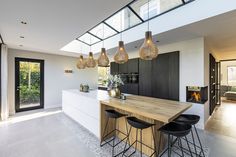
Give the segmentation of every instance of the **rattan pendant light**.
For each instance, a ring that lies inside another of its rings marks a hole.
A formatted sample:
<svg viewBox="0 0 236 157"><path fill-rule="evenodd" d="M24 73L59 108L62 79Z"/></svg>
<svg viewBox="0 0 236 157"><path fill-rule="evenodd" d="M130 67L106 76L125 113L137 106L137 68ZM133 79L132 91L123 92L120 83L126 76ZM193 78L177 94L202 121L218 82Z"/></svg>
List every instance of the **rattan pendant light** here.
<svg viewBox="0 0 236 157"><path fill-rule="evenodd" d="M78 69L85 69L86 67L86 62L81 54L80 57L78 61L76 66L77 66Z"/></svg>
<svg viewBox="0 0 236 157"><path fill-rule="evenodd" d="M103 38L101 51L100 55L98 59L98 66L102 67L106 67L109 66L109 59L106 53L106 49L104 47L104 23L103 25Z"/></svg>
<svg viewBox="0 0 236 157"><path fill-rule="evenodd" d="M90 38L90 50L89 55L87 59L86 64L88 68L92 68L96 67L96 62L93 56L93 53L91 51L91 35Z"/></svg>
<svg viewBox="0 0 236 157"><path fill-rule="evenodd" d="M89 55L87 59L86 64L88 68L92 68L96 67L96 62L93 56L93 53L91 52L89 52Z"/></svg>
<svg viewBox="0 0 236 157"><path fill-rule="evenodd" d="M114 57L114 61L119 64L123 64L128 61L129 57L126 51L124 46L124 42L122 40L122 32L120 34L120 40L118 44L118 48L116 53ZM122 13L120 13L120 21L121 25L120 26L120 30L122 31Z"/></svg>
<svg viewBox="0 0 236 157"><path fill-rule="evenodd" d="M76 65L78 69L85 69L86 67L86 62L84 58L83 59L83 55L80 55L79 59ZM82 43L80 47L80 51L82 54Z"/></svg>
<svg viewBox="0 0 236 157"><path fill-rule="evenodd" d="M153 32L149 31L149 5L150 0L148 0L148 31L146 32L145 33L145 38L144 42L140 48L139 53L141 59L146 60L151 60L157 57L158 55L158 49L156 45L154 43L152 37L152 33Z"/></svg>

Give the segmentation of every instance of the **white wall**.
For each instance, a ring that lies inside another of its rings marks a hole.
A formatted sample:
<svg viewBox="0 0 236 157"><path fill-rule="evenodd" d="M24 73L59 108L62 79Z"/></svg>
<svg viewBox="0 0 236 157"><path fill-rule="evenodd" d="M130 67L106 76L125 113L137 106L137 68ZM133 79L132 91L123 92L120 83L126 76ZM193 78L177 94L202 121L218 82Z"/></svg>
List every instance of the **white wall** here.
<svg viewBox="0 0 236 157"><path fill-rule="evenodd" d="M170 44L164 45L159 46L159 53L166 53L176 51L180 51L180 101L185 102L186 102L186 86L202 86L200 87L208 86L209 81L205 79L208 77L208 72L204 69L209 69L209 68L207 60L209 60L207 55L204 50L204 38L197 38L191 40L178 42ZM203 129L206 121L205 119L205 115L204 108L205 106L209 107L208 102L205 104L194 104L193 102L193 107L187 111L187 113L191 113L199 115L201 118L200 123L199 121L198 127ZM138 51L134 50L133 52L128 52L130 58L135 58L139 57Z"/></svg>
<svg viewBox="0 0 236 157"><path fill-rule="evenodd" d="M227 67L230 66L236 66L236 61L224 61L226 62L221 62L221 85L225 85L236 86L236 84L234 83L232 83L228 84L228 72Z"/></svg>
<svg viewBox="0 0 236 157"><path fill-rule="evenodd" d="M79 88L80 83L85 83L89 84L93 88L97 87L98 74L97 73L97 68L88 69L82 70L77 70L76 65L77 58L57 55L53 55L42 53L37 53L21 50L9 49L8 58L8 62L9 70L8 68L9 78L9 98L10 114L15 114L15 94L14 90L15 82L15 57L31 58L36 59L43 59L45 62L45 74L44 79L45 83L44 94L44 107L46 108L61 107L62 99L62 90L67 89ZM66 69L72 69L74 73L70 74L65 74L64 71Z"/></svg>
<svg viewBox="0 0 236 157"><path fill-rule="evenodd" d="M8 94L8 82L7 67L8 69L7 60L8 54L7 50L7 46L3 44L1 46L1 97L2 95L1 100L1 118L2 120L6 120L8 118L9 114L8 97L7 92Z"/></svg>

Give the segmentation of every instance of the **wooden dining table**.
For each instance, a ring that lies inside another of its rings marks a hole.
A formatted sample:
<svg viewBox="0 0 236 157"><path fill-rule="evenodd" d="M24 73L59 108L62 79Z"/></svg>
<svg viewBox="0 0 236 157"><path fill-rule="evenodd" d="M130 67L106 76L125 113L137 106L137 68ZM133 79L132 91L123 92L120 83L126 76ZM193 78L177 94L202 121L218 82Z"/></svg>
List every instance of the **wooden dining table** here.
<svg viewBox="0 0 236 157"><path fill-rule="evenodd" d="M100 133L102 138L104 131L105 125L107 118L105 114L105 110L110 109L114 109L129 116L134 116L142 120L155 124L154 128L155 132L154 133L154 137L156 142L154 142L151 128L146 129L142 131L142 142L149 146L156 149L159 145L160 137L162 136L158 130L162 126L172 121L192 106L192 104L185 102L174 101L149 97L133 95L127 95L125 100L114 98L108 98L110 99L100 101ZM126 125L126 121L125 117L123 118L119 118L116 123L110 120L107 128L105 133L109 133L112 129L117 128L123 132L127 133ZM136 140L136 129L132 129L129 139L131 143ZM146 155L150 155L154 152L150 148L143 146L142 150ZM160 144L160 150L162 150L165 144L165 140L162 140ZM117 136L122 140L125 136L123 134L118 133ZM136 149L140 150L140 144L138 144Z"/></svg>

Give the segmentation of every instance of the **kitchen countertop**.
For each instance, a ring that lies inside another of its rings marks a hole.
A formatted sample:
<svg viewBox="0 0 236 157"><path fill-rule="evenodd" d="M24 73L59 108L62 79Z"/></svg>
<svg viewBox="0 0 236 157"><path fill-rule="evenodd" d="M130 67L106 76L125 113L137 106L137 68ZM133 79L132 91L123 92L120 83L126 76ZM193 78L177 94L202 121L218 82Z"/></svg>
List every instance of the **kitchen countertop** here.
<svg viewBox="0 0 236 157"><path fill-rule="evenodd" d="M169 100L155 98L142 96L134 95L127 95L127 99L125 100L116 99L112 98L105 100L100 101L101 104L104 105L116 108L125 111L143 116L152 119L156 120L161 122L168 123L172 121L176 118L182 113L188 109L193 105L191 104L186 102L182 102Z"/></svg>
<svg viewBox="0 0 236 157"><path fill-rule="evenodd" d="M81 92L77 89L71 89L69 90L64 90L65 92L69 92L73 94L75 94L86 97L93 99L96 99L100 101L101 100L105 100L110 98L107 91L103 90L99 90L97 89L91 90L88 92Z"/></svg>

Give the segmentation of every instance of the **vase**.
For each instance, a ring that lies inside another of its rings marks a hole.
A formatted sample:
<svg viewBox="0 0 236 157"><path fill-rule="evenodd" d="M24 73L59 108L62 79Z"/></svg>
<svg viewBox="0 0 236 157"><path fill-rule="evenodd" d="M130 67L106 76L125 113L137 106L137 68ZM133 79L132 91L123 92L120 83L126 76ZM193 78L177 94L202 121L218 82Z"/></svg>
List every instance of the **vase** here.
<svg viewBox="0 0 236 157"><path fill-rule="evenodd" d="M114 97L120 97L121 93L119 88L118 87L114 87L116 88L113 88L109 90L108 89L109 96L116 98Z"/></svg>

